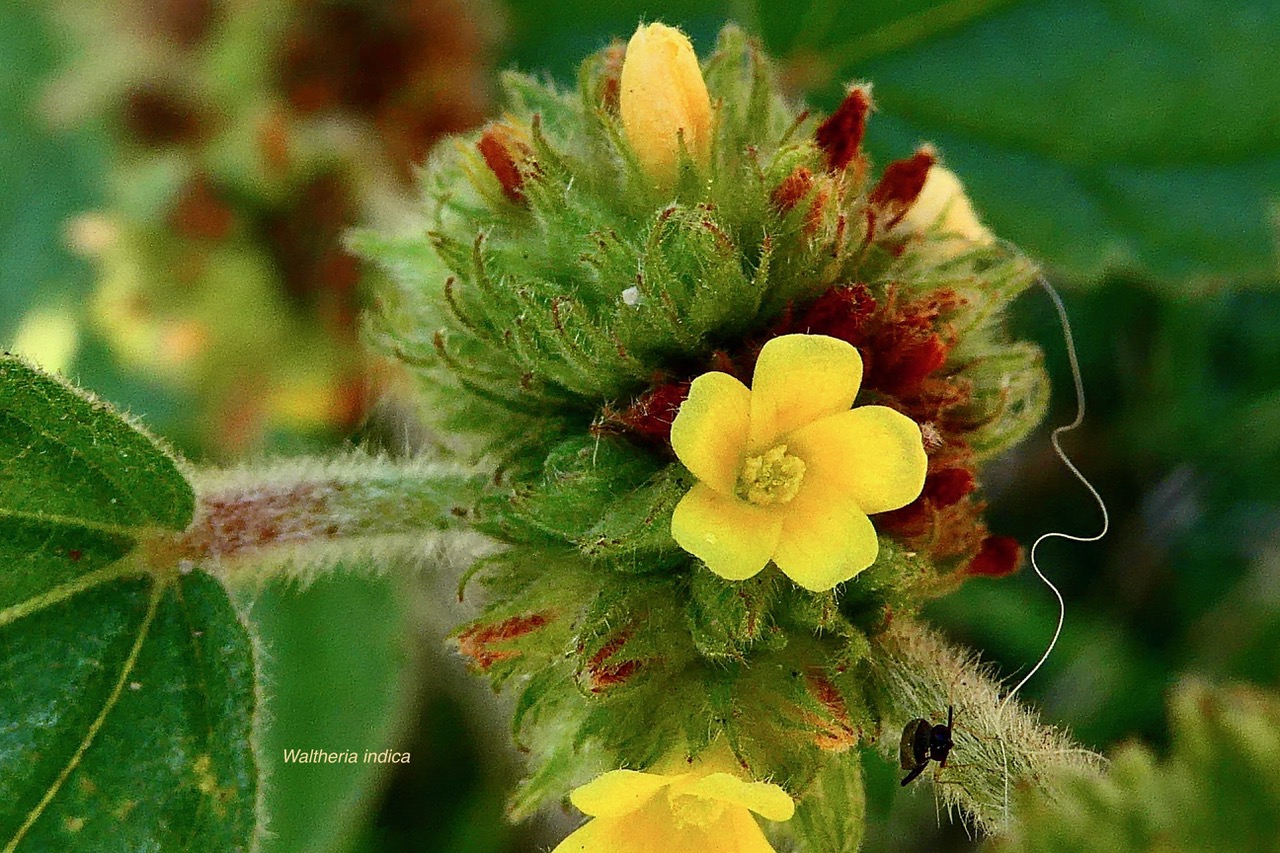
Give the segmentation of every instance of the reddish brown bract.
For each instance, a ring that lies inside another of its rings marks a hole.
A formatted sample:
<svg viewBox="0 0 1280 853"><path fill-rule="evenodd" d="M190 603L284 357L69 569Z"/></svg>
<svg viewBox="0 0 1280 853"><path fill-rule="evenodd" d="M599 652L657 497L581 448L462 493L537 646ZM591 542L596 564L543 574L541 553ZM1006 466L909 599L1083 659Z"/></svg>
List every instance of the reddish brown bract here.
<svg viewBox="0 0 1280 853"><path fill-rule="evenodd" d="M771 195L771 200L775 208L781 213L789 212L811 192L814 182L812 172L808 169L802 166L792 171L774 190Z"/></svg>
<svg viewBox="0 0 1280 853"><path fill-rule="evenodd" d="M1022 563L1022 549L1020 543L1011 537L992 535L984 540L977 554L969 563L965 570L966 574L990 577L1002 577L1016 572Z"/></svg>
<svg viewBox="0 0 1280 853"><path fill-rule="evenodd" d="M928 474L922 494L936 506L945 507L955 504L978 488L973 472L966 467L944 469Z"/></svg>
<svg viewBox="0 0 1280 853"><path fill-rule="evenodd" d="M860 737L860 732L850 722L846 703L836 686L831 682L821 670L814 668L806 672L806 679L810 694L825 708L828 716L824 718L810 712L805 714L807 721L817 729L814 739L815 745L824 750L834 752L843 752L856 745Z"/></svg>
<svg viewBox="0 0 1280 853"><path fill-rule="evenodd" d="M878 210L885 219L885 226L890 228L898 223L918 198L930 171L937 159L932 149L923 146L912 157L892 162L886 167L880 180L871 192L868 199L872 208Z"/></svg>
<svg viewBox="0 0 1280 853"><path fill-rule="evenodd" d="M550 615L543 613L532 613L508 618L500 622L487 625L473 625L458 634L455 640L459 653L472 660L477 667L485 671L498 662L520 656L520 651L515 649L496 649L492 646L519 638L543 627L550 621Z"/></svg>
<svg viewBox="0 0 1280 853"><path fill-rule="evenodd" d="M659 385L638 397L631 405L619 412L606 411L602 426L606 428L610 426L619 427L646 441L668 444L670 439L671 426L681 405L688 396L691 382L683 381Z"/></svg>
<svg viewBox="0 0 1280 853"><path fill-rule="evenodd" d="M477 143L477 147L485 162L500 184L504 194L510 201L521 204L524 200L523 187L524 177L520 170L516 157L517 144L507 129L500 125L490 125L483 133Z"/></svg>
<svg viewBox="0 0 1280 853"><path fill-rule="evenodd" d="M604 692L629 680L642 667L642 662L634 659L626 659L619 661L613 661L614 655L621 651L630 637L630 633L624 631L613 638L596 652L585 664L588 687L591 692L596 694Z"/></svg>
<svg viewBox="0 0 1280 853"><path fill-rule="evenodd" d="M861 143L865 133L867 116L871 108L870 90L866 87L859 86L851 89L842 103L818 128L815 134L815 141L827 156L828 168L832 171L844 170L859 154Z"/></svg>

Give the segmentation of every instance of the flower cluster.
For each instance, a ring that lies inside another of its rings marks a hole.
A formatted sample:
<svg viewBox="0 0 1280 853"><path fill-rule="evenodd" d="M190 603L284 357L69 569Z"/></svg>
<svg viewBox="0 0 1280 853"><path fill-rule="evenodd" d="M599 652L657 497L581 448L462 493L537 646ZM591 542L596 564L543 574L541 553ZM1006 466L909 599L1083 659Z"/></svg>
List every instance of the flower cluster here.
<svg viewBox="0 0 1280 853"><path fill-rule="evenodd" d="M773 849L751 812L771 821L788 821L796 808L791 797L777 785L741 779L726 746L712 748L691 766L666 772L611 771L572 792L570 799L579 810L593 818L556 847L553 853L648 853L659 850L722 851L726 853L772 853Z"/></svg>
<svg viewBox="0 0 1280 853"><path fill-rule="evenodd" d="M392 273L376 324L381 342L420 377L421 410L450 453L491 465L494 476L473 512L477 527L503 544L464 577L463 594L483 596L484 611L454 634L457 649L494 682L518 690L515 734L530 756L531 775L510 806L517 818L562 797L603 766L609 772L571 797L592 818L561 850L631 849L624 823L651 849L768 849L747 810L781 818L794 798L805 817L793 830L821 848L820 779L858 779L855 743L874 741L884 720L875 677L888 624L976 572L998 574L1017 566L1018 544L990 535L981 519L980 462L1026 436L1043 414L1047 385L1037 348L1007 337L1003 308L1034 280L1034 267L983 229L957 182L927 146L876 171L861 145L872 101L858 86L828 118L803 112L782 95L759 48L732 26L701 64L681 32L654 23L585 61L575 94L509 73L504 118L436 152L425 173L423 222L402 234L361 234L356 245ZM670 772L674 746L697 767L726 760L722 773Z"/></svg>

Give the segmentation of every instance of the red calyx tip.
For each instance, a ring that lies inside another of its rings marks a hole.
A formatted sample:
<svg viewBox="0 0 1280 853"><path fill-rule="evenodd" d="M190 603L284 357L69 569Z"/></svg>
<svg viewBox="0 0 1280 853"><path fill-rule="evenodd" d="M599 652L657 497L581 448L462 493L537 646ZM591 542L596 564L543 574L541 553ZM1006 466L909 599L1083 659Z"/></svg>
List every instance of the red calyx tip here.
<svg viewBox="0 0 1280 853"><path fill-rule="evenodd" d="M881 210L887 217L886 227L892 227L897 224L919 197L930 170L938 159L931 146L923 146L911 157L889 163L880 180L870 193L869 200L872 207Z"/></svg>
<svg viewBox="0 0 1280 853"><path fill-rule="evenodd" d="M990 577L1002 577L1012 574L1020 567L1022 560L1022 549L1020 543L1013 537L992 535L983 540L978 552L964 570L966 574Z"/></svg>
<svg viewBox="0 0 1280 853"><path fill-rule="evenodd" d="M832 171L841 171L859 156L861 144L865 132L867 117L872 107L869 86L856 86L850 89L841 105L818 127L814 139L827 156L828 168Z"/></svg>

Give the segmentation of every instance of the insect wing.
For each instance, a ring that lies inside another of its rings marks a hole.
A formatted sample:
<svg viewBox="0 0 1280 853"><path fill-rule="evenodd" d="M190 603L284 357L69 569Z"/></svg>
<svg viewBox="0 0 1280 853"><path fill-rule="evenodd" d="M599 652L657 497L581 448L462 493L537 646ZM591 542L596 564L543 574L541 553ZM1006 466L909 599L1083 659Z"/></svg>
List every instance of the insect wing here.
<svg viewBox="0 0 1280 853"><path fill-rule="evenodd" d="M929 733L932 727L928 721L924 719L917 718L908 722L902 732L899 755L901 768L905 770L911 770L927 760Z"/></svg>

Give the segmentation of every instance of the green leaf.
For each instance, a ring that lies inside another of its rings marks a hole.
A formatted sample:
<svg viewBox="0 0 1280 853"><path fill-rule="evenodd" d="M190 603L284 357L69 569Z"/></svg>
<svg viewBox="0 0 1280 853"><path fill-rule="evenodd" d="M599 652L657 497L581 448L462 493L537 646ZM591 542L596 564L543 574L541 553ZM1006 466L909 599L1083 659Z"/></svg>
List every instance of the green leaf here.
<svg viewBox="0 0 1280 853"><path fill-rule="evenodd" d="M173 460L110 409L9 356L0 359L0 565L0 802L0 851L84 849L225 851L250 849L257 819L256 763L250 740L256 701L252 642L220 583L202 572L151 571L137 545L159 529L180 530L192 520L192 491Z"/></svg>
<svg viewBox="0 0 1280 853"><path fill-rule="evenodd" d="M29 520L47 525L88 527L117 534L154 526L177 530L185 528L194 513L194 494L172 458L156 448L154 441L121 418L106 404L81 395L68 386L29 367L13 356L0 357L0 459L6 460L0 471L0 498L5 520ZM0 605L13 603L0 597Z"/></svg>
<svg viewBox="0 0 1280 853"><path fill-rule="evenodd" d="M907 2L843 4L832 0L809 0L796 6L755 1L743 4L775 55L785 57L807 87L817 87L814 99L829 109L848 79L871 80L879 110L869 126L868 144L879 159L905 156L918 142L933 141L964 181L992 230L1072 276L1095 276L1110 268L1132 268L1151 276L1205 286L1228 278L1250 282L1276 275L1274 204L1280 196L1280 79L1272 63L1280 25L1271 0L1078 0L911 0Z"/></svg>

